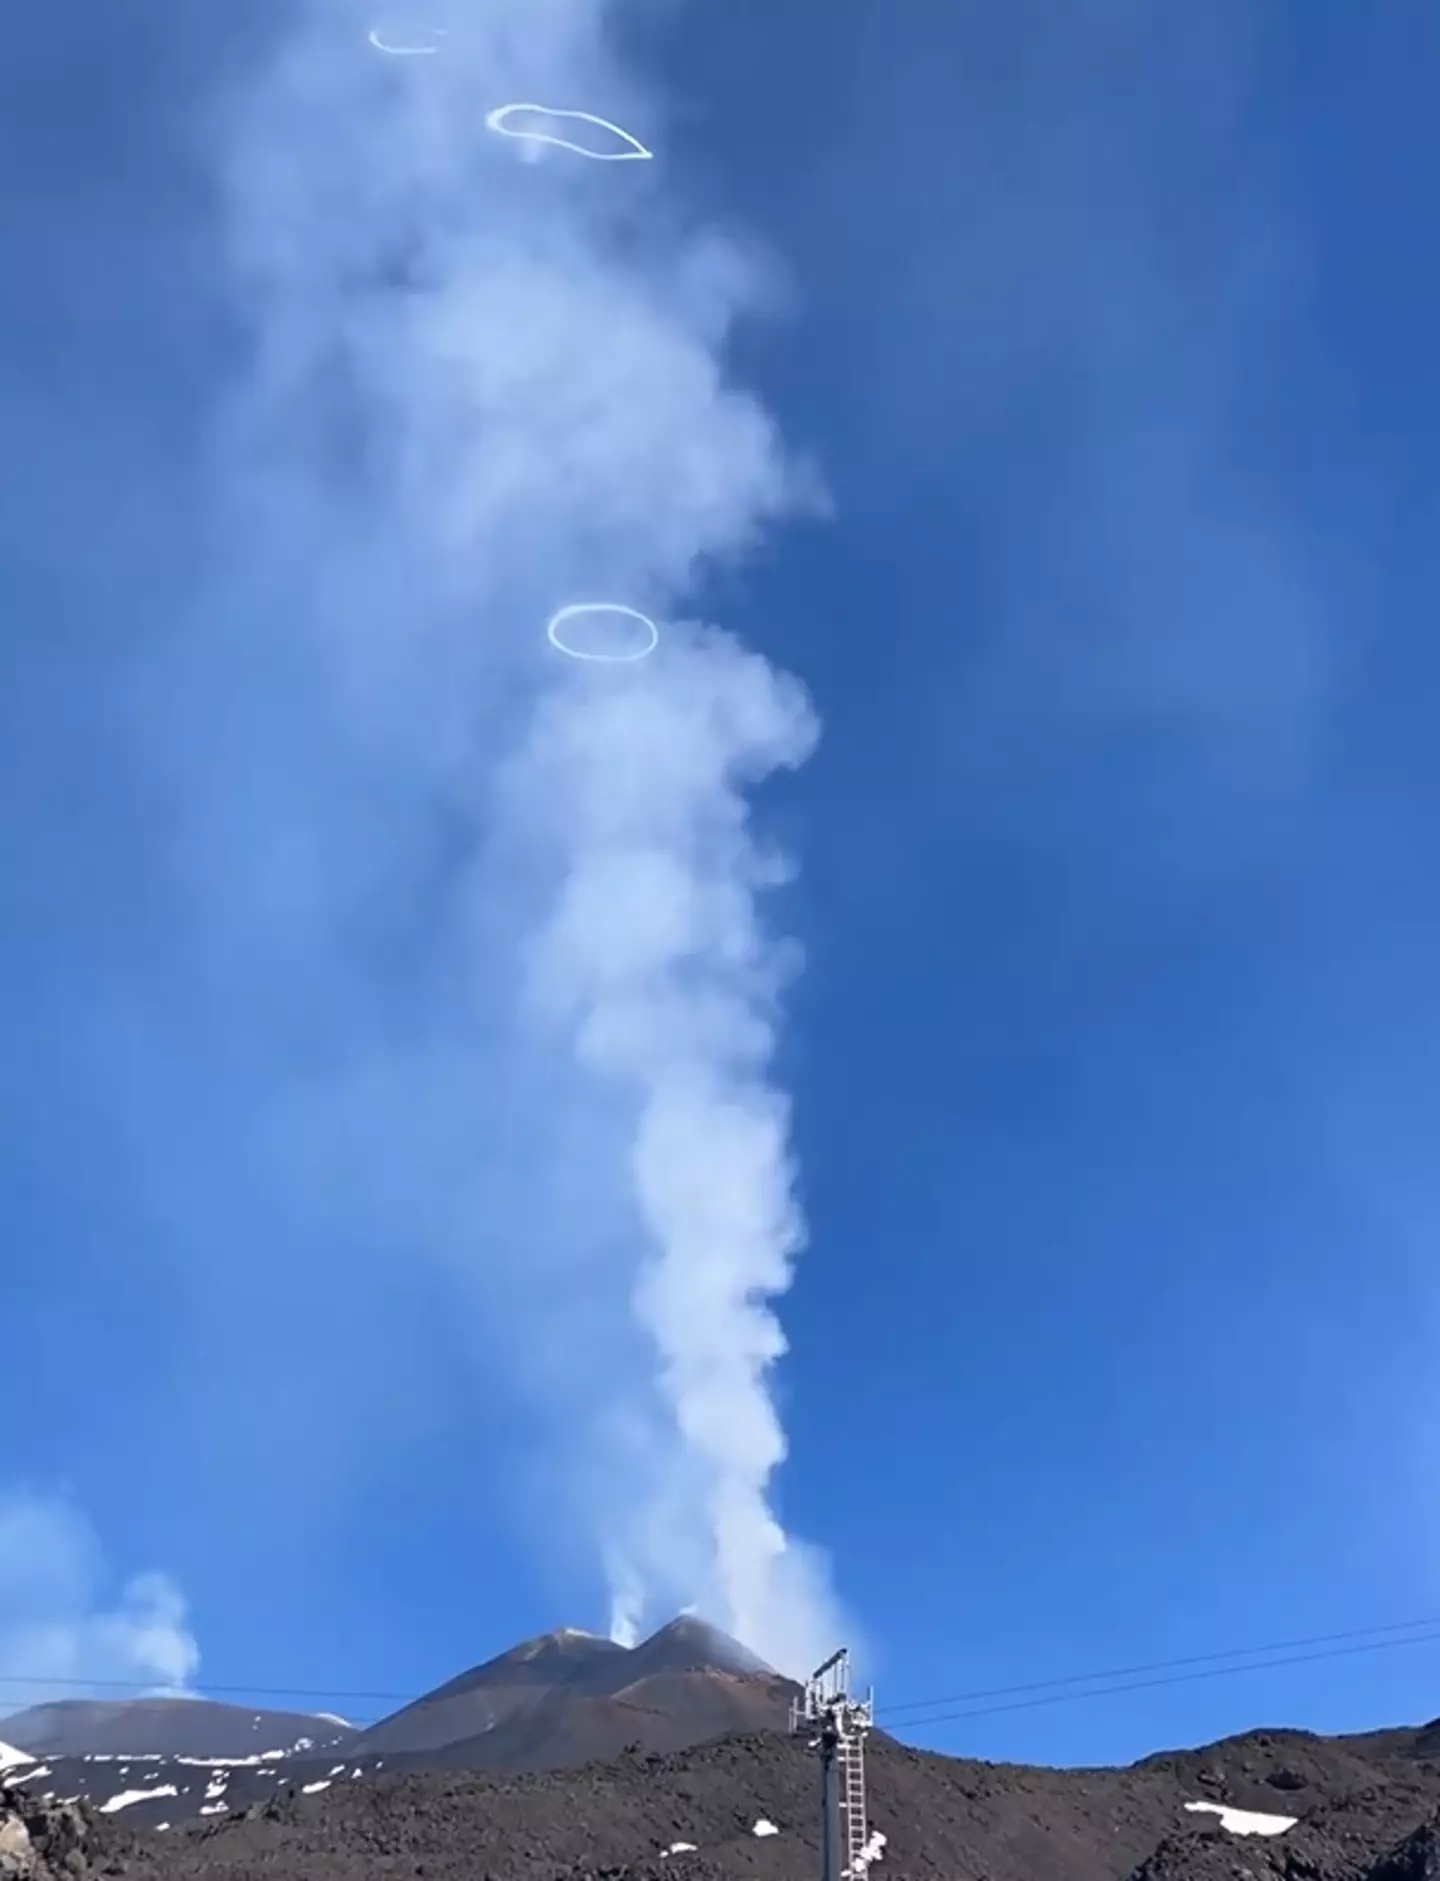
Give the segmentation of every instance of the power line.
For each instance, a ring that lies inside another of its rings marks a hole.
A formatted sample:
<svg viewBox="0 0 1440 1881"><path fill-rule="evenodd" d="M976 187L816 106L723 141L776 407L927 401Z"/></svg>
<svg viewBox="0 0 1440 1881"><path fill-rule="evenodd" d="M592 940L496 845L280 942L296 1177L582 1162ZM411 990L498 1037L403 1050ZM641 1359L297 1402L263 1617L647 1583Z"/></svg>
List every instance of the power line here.
<svg viewBox="0 0 1440 1881"><path fill-rule="evenodd" d="M1365 1644L1329 1648L1322 1651L1239 1665L1222 1666L1088 1690L1057 1692L1003 1704L939 1714L910 1722L911 1727L982 1717L1092 1699L1204 1680L1263 1671L1401 1647L1440 1643L1440 1631L1414 1638L1373 1640Z"/></svg>
<svg viewBox="0 0 1440 1881"><path fill-rule="evenodd" d="M374 1700L404 1704L412 1703L418 1694L383 1691L341 1691L326 1687L285 1688L254 1685L216 1685L206 1684L203 1695L222 1694L254 1697L324 1698L342 1700ZM88 1679L73 1677L58 1677L45 1674L0 1674L0 1684L58 1686L69 1688L154 1692L157 1680Z"/></svg>
<svg viewBox="0 0 1440 1881"><path fill-rule="evenodd" d="M1233 1648L1174 1659L1158 1660L1058 1678L951 1694L941 1697L898 1702L880 1708L880 1714L888 1718L900 1713L946 1704L968 1705L983 1700L1012 1697L1109 1680L1122 1679L1191 1667L1211 1665L1223 1660L1243 1658L1409 1632L1419 1628L1440 1627L1440 1614L1401 1622L1283 1640L1247 1647Z"/></svg>
<svg viewBox="0 0 1440 1881"><path fill-rule="evenodd" d="M1405 1647L1440 1643L1440 1630L1417 1633L1418 1628L1440 1628L1440 1615L1407 1621L1152 1662L1054 1679L914 1700L882 1708L879 1715L894 1720L898 1713L954 1704L963 1708L895 1721L912 1728L1096 1698ZM382 1690L207 1684L201 1696L383 1702L398 1705L413 1703L420 1694ZM153 1693L156 1681L57 1677L40 1674L0 1673L0 1685ZM1314 1646L1321 1650L1291 1653L1289 1649ZM1248 1663L1218 1664L1222 1660L1242 1658ZM1000 1704L980 1704L995 1698L1010 1700Z"/></svg>

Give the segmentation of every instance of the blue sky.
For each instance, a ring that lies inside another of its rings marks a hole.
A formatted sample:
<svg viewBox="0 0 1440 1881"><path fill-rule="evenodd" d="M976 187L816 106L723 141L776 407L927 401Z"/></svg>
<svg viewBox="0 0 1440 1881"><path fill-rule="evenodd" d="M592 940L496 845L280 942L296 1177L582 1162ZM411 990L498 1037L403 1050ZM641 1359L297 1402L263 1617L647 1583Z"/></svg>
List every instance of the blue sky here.
<svg viewBox="0 0 1440 1881"><path fill-rule="evenodd" d="M1440 806L1432 633L1436 274L1428 240L1439 28L1423 9L1156 4L636 7L592 33L593 9L536 7L508 46L455 8L444 73L381 70L356 34L279 4L233 15L122 0L17 19L0 79L0 187L5 191L0 878L0 1224L10 1410L0 1516L7 1677L154 1678L198 1666L201 1687L270 1690L412 1693L549 1624L605 1624L620 1555L653 1599L714 1598L713 1497L751 1537L772 1389L791 1453L772 1488L786 1529L828 1554L764 1610L863 1638L885 1705L1403 1620L1437 1610L1436 1455L1431 822ZM1437 1647L1419 1646L915 1727L918 1738L974 1754L1098 1762L1270 1720L1338 1729L1433 1714ZM703 615L764 657L689 636L630 693L582 691L541 654L545 611L602 578L677 620ZM660 156L642 181L499 163L477 122L501 85L526 81L643 127ZM743 1359L767 1334L741 1302L698 1314L688 1282L715 1258L783 1268L786 1127L810 1244L773 1306L791 1349L773 1377ZM657 1031L692 1040L682 1085L737 1013L762 1042L718 1047L754 1132L737 1137L657 1071ZM548 388L614 370L634 402L586 438ZM790 853L792 878L766 890L728 818L748 766L758 842ZM693 959L668 923L697 882L715 919ZM622 838L691 877L594 872ZM829 514L810 514L784 452L823 471ZM718 396L702 366L723 352L749 403ZM635 1284L657 1240L671 1261L637 1310ZM457 357L478 429L447 398ZM763 935L802 943L795 977Z"/></svg>

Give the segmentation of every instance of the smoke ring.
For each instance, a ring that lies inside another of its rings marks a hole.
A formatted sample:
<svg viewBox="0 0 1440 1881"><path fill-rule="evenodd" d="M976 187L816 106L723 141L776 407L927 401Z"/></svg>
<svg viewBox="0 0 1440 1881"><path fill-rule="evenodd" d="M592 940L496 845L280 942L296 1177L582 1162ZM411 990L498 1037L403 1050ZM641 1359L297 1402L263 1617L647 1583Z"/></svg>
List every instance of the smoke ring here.
<svg viewBox="0 0 1440 1881"><path fill-rule="evenodd" d="M500 135L561 148L595 161L628 161L653 159L653 153L631 134L614 122L586 111L563 109L522 102L510 102L487 112L486 127ZM595 125L610 132L629 145L630 149L615 151L596 151L559 136L539 131L509 129L503 120L513 112L534 112L546 117L576 120Z"/></svg>
<svg viewBox="0 0 1440 1881"><path fill-rule="evenodd" d="M632 663L649 657L659 645L660 634L656 623L641 611L623 604L607 602L567 604L551 616L546 626L546 635L552 646L569 658L592 663ZM558 630L565 621L584 615L601 613L618 615L641 622L650 636L647 645L627 651L615 652L599 652L576 647L562 638Z"/></svg>
<svg viewBox="0 0 1440 1881"><path fill-rule="evenodd" d="M377 50L390 56L417 56L432 55L440 49L435 44L392 44L382 38L378 28L372 28L367 34L368 43ZM433 33L437 38L445 36L446 29L439 27L421 29Z"/></svg>

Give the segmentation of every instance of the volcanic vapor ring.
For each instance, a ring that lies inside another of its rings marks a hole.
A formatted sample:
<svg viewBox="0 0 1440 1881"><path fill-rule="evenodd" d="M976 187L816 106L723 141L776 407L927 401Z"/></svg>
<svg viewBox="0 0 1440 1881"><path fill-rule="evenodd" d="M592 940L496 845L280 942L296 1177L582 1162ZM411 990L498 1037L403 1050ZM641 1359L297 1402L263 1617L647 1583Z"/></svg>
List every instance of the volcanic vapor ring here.
<svg viewBox="0 0 1440 1881"><path fill-rule="evenodd" d="M546 637L559 652L570 658L591 663L633 663L648 657L658 647L660 636L656 623L648 616L636 609L620 603L594 602L567 604L551 616L546 626ZM640 622L650 637L645 645L624 651L606 652L587 650L568 643L557 630L568 620L595 614L615 615Z"/></svg>
<svg viewBox="0 0 1440 1881"><path fill-rule="evenodd" d="M488 128L500 135L539 144L547 144L601 162L651 160L654 154L622 126L595 114L581 110L563 109L522 102L511 102L495 108L487 113L485 121ZM532 112L544 117L589 123L611 133L631 147L623 150L596 151L565 138L542 131L510 128L504 121L509 115L518 112Z"/></svg>
<svg viewBox="0 0 1440 1881"><path fill-rule="evenodd" d="M367 34L368 43L377 50L391 56L425 56L435 54L439 49L435 44L393 44L382 38L378 28L372 28ZM433 33L437 38L445 36L446 29L439 27L421 29Z"/></svg>
<svg viewBox="0 0 1440 1881"><path fill-rule="evenodd" d="M618 1177L654 1252L650 1281L638 1289L627 1270L632 1322L655 1357L653 1434L659 1466L654 1481L609 1482L610 1459L595 1458L608 1492L595 1524L611 1585L614 1624L636 1629L646 1606L663 1593L704 1590L738 1633L811 1664L831 1631L825 1573L789 1543L772 1510L771 1480L786 1450L769 1376L772 1350L784 1347L770 1299L786 1290L797 1242L784 1100L769 1064L774 1026L749 969L771 958L752 909L759 888L748 834L737 852L695 838L742 803L744 781L804 762L816 733L807 701L764 661L740 656L725 636L699 670L684 640L649 676L549 680L555 690L516 759L560 810L563 891L527 941L527 970L544 993L583 1014L567 1053L584 1091L622 1089L635 1106L630 1153ZM690 347L703 370L641 382L639 410L614 414L616 451L698 432L718 453L724 504L677 492L675 517L696 556L729 546L740 518L768 516L779 458L762 423L756 453L728 453L729 427L707 390L716 375L710 334L648 308L645 295L634 297L640 353ZM654 153L621 125L590 111L513 101L491 108L459 99L463 119L516 142L519 163L544 163L546 146L595 162L652 161ZM634 665L655 655L663 635L654 619L630 604L596 599L559 605L544 625L555 655L587 664ZM651 817L646 790L613 836L586 813L590 797L636 761L679 801ZM602 353L585 382L601 412L610 413L604 341L576 298L574 320L555 318L567 373L584 374L591 347ZM669 481L660 469L643 493L657 513L657 567L644 553L614 589L648 598L671 534ZM368 34L373 49L400 57L444 52L443 29L392 21ZM581 541L604 511L603 470L575 516ZM632 761L632 704L655 730L655 753ZM449 284L459 327L473 299L465 265ZM616 946L595 952L591 910L613 918ZM487 11L529 18L536 0L486 0ZM599 1160L582 1174L605 1196L613 1179ZM675 1007L696 1020L655 1046ZM568 465L583 493L590 441ZM675 893L698 911L693 924L671 918ZM668 1482L672 1467L684 1490L673 1513ZM563 397L550 414L562 429L571 401ZM692 671L708 701L698 721ZM719 1290L695 1267L719 1269ZM554 0L559 19L575 0ZM596 262L608 252L597 231Z"/></svg>

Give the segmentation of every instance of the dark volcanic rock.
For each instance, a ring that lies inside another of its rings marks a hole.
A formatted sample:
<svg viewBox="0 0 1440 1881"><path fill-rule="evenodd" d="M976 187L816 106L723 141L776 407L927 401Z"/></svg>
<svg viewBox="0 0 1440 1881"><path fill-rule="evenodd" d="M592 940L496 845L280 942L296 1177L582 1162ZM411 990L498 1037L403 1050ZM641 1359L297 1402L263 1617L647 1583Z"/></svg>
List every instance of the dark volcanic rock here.
<svg viewBox="0 0 1440 1881"><path fill-rule="evenodd" d="M41 1803L0 1784L0 1881L69 1881L105 1869L110 1853L90 1811L74 1803Z"/></svg>
<svg viewBox="0 0 1440 1881"><path fill-rule="evenodd" d="M613 1661L628 1659L626 1649L607 1640L569 1628L527 1641L445 1683L365 1730L353 1745L358 1755L424 1754L486 1734L533 1711L561 1694L570 1695L604 1687L605 1668Z"/></svg>
<svg viewBox="0 0 1440 1881"><path fill-rule="evenodd" d="M1285 1835L1264 1838L1232 1836L1219 1826L1165 1839L1137 1870L1130 1881L1440 1881L1434 1820L1423 1822L1393 1842L1396 1823L1411 1822L1427 1807L1413 1788L1402 1782L1395 1787L1380 1783L1359 1794L1322 1805Z"/></svg>
<svg viewBox="0 0 1440 1881"><path fill-rule="evenodd" d="M442 1766L516 1772L571 1767L616 1756L633 1743L648 1751L673 1751L723 1735L785 1728L795 1687L729 1636L691 1616L680 1617L632 1649L571 1629L543 1635L467 1672L369 1728L348 1744L347 1756L384 1759L389 1767Z"/></svg>
<svg viewBox="0 0 1440 1881"><path fill-rule="evenodd" d="M1385 1856L1370 1872L1367 1881L1440 1881L1440 1823L1433 1819L1418 1827Z"/></svg>
<svg viewBox="0 0 1440 1881"><path fill-rule="evenodd" d="M705 1671L744 1676L774 1676L774 1670L734 1638L692 1615L681 1615L629 1651L625 1660L611 1663L625 1674L626 1685L661 1675Z"/></svg>
<svg viewBox="0 0 1440 1881"><path fill-rule="evenodd" d="M634 1754L576 1770L511 1777L444 1771L343 1778L309 1797L292 1785L262 1807L155 1836L97 1824L100 1852L132 1881L361 1881L416 1876L426 1881L800 1881L818 1871L818 1770L806 1747L781 1735L728 1738L668 1756ZM872 1822L888 1839L873 1881L1436 1881L1432 1833L1440 1803L1440 1772L1397 1749L1366 1760L1349 1740L1257 1733L1194 1753L1174 1753L1125 1769L1063 1771L977 1763L911 1750L877 1735L870 1764ZM1238 1835L1184 1805L1202 1799L1299 1816L1299 1826L1279 1836ZM1267 1776L1287 1769L1305 1777L1304 1789L1285 1791L1283 1812ZM773 1837L753 1834L762 1816L779 1828Z"/></svg>
<svg viewBox="0 0 1440 1881"><path fill-rule="evenodd" d="M357 1734L341 1721L309 1714L262 1710L198 1699L140 1699L116 1701L60 1700L8 1715L0 1723L0 1736L15 1747L41 1758L96 1756L146 1756L241 1757L265 1751L340 1745Z"/></svg>
<svg viewBox="0 0 1440 1881"><path fill-rule="evenodd" d="M0 1881L80 1881L97 1874L152 1881L397 1881L803 1881L819 1868L818 1766L811 1752L783 1730L792 1686L714 1630L685 1619L631 1651L579 1632L547 1634L462 1675L365 1733L283 1756L250 1748L268 1718L294 1721L296 1714L246 1714L245 1748L231 1755L55 1755L10 1769L0 1823ZM1440 1881L1440 1773L1435 1725L1332 1738L1291 1730L1258 1730L1196 1750L1165 1751L1125 1769L1043 1769L943 1758L874 1733L868 1751L871 1823L887 1840L871 1881ZM1242 1834L1216 1807L1296 1820L1280 1834ZM181 1706L186 1724L235 1707ZM97 1808L68 1808L53 1799L79 1795ZM778 1832L754 1834L762 1817Z"/></svg>
<svg viewBox="0 0 1440 1881"><path fill-rule="evenodd" d="M1163 1838L1149 1856L1134 1869L1129 1881L1271 1881L1285 1872L1271 1862L1272 1849L1264 1843L1254 1847L1253 1838L1237 1839L1218 1824Z"/></svg>
<svg viewBox="0 0 1440 1881"><path fill-rule="evenodd" d="M16 1766L10 1780L33 1794L75 1795L120 1809L128 1826L156 1827L214 1814L239 1814L274 1795L279 1784L327 1784L387 1770L452 1768L514 1773L570 1768L621 1756L627 1748L666 1753L730 1735L786 1729L794 1688L727 1634L685 1615L632 1649L571 1628L531 1639L437 1688L362 1732L306 1714L259 1712L200 1700L64 1701L16 1715L4 1728L32 1756L31 1767Z"/></svg>

